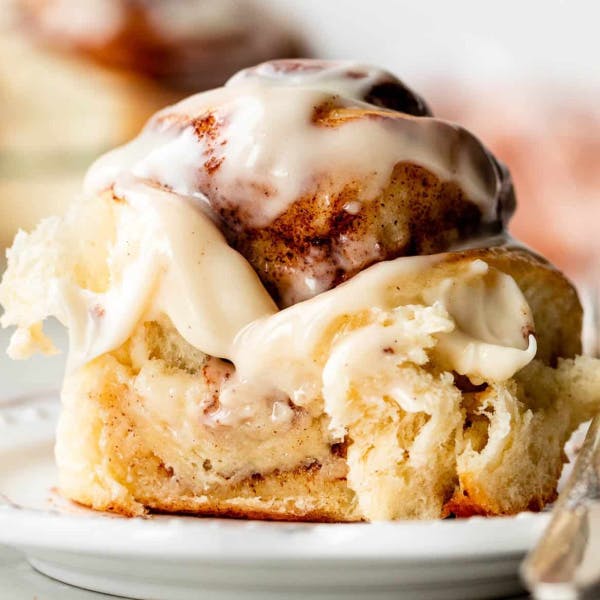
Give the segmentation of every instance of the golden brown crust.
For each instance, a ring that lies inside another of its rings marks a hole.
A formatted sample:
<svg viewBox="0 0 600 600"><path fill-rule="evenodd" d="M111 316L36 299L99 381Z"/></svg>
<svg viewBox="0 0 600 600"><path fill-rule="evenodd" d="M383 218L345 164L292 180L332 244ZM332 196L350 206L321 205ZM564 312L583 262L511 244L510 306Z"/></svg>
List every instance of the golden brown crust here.
<svg viewBox="0 0 600 600"><path fill-rule="evenodd" d="M349 516L344 510L337 513L322 510L290 511L271 510L267 508L256 508L255 503L236 502L236 505L227 506L225 503L221 504L207 501L203 503L196 498L187 500L181 499L171 502L159 500L144 507L148 512L154 514L170 514L203 517L231 518L245 520L259 520L289 522L338 523L361 522L365 519ZM104 512L109 512L126 517L140 516L139 512L133 511L122 505L109 505L105 507L100 507L91 502L75 502L79 505Z"/></svg>
<svg viewBox="0 0 600 600"><path fill-rule="evenodd" d="M556 485L550 486L541 494L533 496L529 499L526 506L521 505L509 507L502 507L496 498L492 498L480 487L476 484L473 477L468 474L463 474L460 478L460 483L451 499L444 506L444 514L462 518L466 518L474 516L496 516L511 515L526 510L533 512L539 512L548 504L555 501L558 495Z"/></svg>
<svg viewBox="0 0 600 600"><path fill-rule="evenodd" d="M341 513L337 515L320 511L311 511L292 513L283 513L264 509L260 510L244 507L236 507L232 508L224 507L216 507L189 511L185 509L180 510L175 506L170 506L167 508L152 509L156 513L168 513L183 514L191 516L220 517L248 520L260 520L290 522L306 522L321 523L360 522L364 520L353 518L348 519L346 515Z"/></svg>
<svg viewBox="0 0 600 600"><path fill-rule="evenodd" d="M298 467L292 472L276 472L249 477L236 483L230 490L220 490L214 494L183 495L174 497L166 491L161 492L160 485L149 493L138 495L135 499L141 506L115 502L102 503L84 494L74 495L72 491L66 495L80 505L129 517L139 516L145 513L169 513L204 516L281 521L324 522L358 522L363 520L356 509L352 492L348 489L346 479L342 477L332 481L326 481L318 477L318 467ZM307 496L293 496L293 492L298 490ZM278 489L281 495L274 494Z"/></svg>
<svg viewBox="0 0 600 600"><path fill-rule="evenodd" d="M348 506L341 506L336 510L313 509L301 510L288 506L275 509L268 507L266 502L261 508L260 503L252 499L236 498L220 501L203 497L196 497L169 499L155 497L145 499L144 509L150 513L165 514L177 514L204 517L220 517L240 519L298 522L333 523L340 522L360 522L366 520L355 513L348 512ZM475 516L504 516L516 514L524 510L539 512L547 505L555 501L558 495L556 486L548 489L546 493L530 498L526 506L518 505L508 508L499 506L497 499L489 496L475 485L469 483L469 476L464 476L450 499L444 504L441 517L453 516L457 518L467 518ZM140 516L140 512L122 504L99 505L90 499L86 500L74 500L78 504L97 510L115 513L127 517ZM282 477L282 486L285 485L285 477Z"/></svg>
<svg viewBox="0 0 600 600"><path fill-rule="evenodd" d="M524 510L535 512L540 512L546 505L555 501L558 495L556 488L549 490L547 494L543 496L532 497L526 506L516 506L511 510L499 509L495 500L481 493L476 489L470 489L457 489L454 495L444 506L444 515L452 515L458 518L467 518L475 516L506 516L516 514Z"/></svg>
<svg viewBox="0 0 600 600"><path fill-rule="evenodd" d="M285 512L281 509L270 509L266 506L257 508L257 502L247 499L231 499L220 502L205 498L192 497L170 500L159 498L148 499L144 505L144 509L151 513L164 514L177 514L204 517L220 517L240 519L298 522L333 523L340 522L360 522L366 520L358 515L347 511L347 507L339 507L338 511L328 510L295 510L286 506ZM558 495L556 486L549 488L545 494L529 498L527 505L516 505L510 508L501 508L496 499L488 496L482 490L468 484L466 476L452 496L443 506L441 517L469 518L475 516L506 516L516 514L524 510L539 512L547 505L555 501ZM80 505L97 510L115 513L127 517L140 516L140 512L122 504L110 504L102 506L90 499L75 501Z"/></svg>

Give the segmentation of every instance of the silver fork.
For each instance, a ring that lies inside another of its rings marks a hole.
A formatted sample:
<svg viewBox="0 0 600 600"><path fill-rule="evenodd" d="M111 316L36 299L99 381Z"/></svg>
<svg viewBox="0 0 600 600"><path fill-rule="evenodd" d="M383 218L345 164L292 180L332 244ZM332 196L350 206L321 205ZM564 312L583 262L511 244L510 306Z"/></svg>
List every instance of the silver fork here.
<svg viewBox="0 0 600 600"><path fill-rule="evenodd" d="M600 415L596 415L591 422L583 445L576 460L571 474L553 509L550 522L537 544L528 554L521 567L521 577L536 600L567 600L585 598L600 598ZM587 337L588 352L598 357L600 348L599 294L595 286L587 289L588 328Z"/></svg>
<svg viewBox="0 0 600 600"><path fill-rule="evenodd" d="M529 590L537 600L565 600L600 597L600 501L600 416L596 416L592 421L570 477L553 510L550 522L541 538L522 564L521 575Z"/></svg>

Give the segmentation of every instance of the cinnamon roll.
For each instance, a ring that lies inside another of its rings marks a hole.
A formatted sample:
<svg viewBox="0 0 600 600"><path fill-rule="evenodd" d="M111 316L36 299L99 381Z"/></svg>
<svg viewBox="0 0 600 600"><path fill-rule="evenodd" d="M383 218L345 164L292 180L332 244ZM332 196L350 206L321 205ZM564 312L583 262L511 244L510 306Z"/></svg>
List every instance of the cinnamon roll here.
<svg viewBox="0 0 600 600"><path fill-rule="evenodd" d="M516 204L509 173L470 132L433 116L425 101L389 73L370 66L346 62L287 60L265 63L237 74L222 88L198 94L155 114L136 139L100 158L87 173L83 194L63 219L46 219L31 234L19 233L8 254L9 265L0 287L4 326L17 325L8 352L16 358L55 350L41 328L43 319L53 314L69 328L70 346L56 450L61 490L66 496L95 509L137 515L152 511L289 520L349 521L506 514L539 509L555 498L567 438L600 406L600 363L580 354L582 310L574 287L551 264L510 238L505 229Z"/></svg>
<svg viewBox="0 0 600 600"><path fill-rule="evenodd" d="M102 65L148 77L170 88L191 92L220 85L231 75L240 69L258 62L279 57L296 57L302 50L301 39L280 21L250 0L19 0L23 24L38 39L47 45L89 58Z"/></svg>

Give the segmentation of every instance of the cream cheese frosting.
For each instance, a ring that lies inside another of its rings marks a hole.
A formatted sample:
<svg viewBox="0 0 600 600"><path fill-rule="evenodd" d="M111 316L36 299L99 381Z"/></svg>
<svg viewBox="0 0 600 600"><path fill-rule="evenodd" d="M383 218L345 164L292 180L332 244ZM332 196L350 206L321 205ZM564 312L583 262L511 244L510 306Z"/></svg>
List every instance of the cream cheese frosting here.
<svg viewBox="0 0 600 600"><path fill-rule="evenodd" d="M476 138L459 126L434 118L404 114L368 103L364 99L377 83L392 78L388 72L361 64L340 62L316 72L308 67L277 78L272 66L267 65L237 74L224 87L192 96L156 114L134 141L105 155L94 164L86 176L85 190L89 195L110 187L120 173L129 173L152 180L183 196L226 197L246 214L255 226L264 226L283 213L306 190L308 176L322 171L352 173L370 183L364 195L373 197L389 179L394 165L402 161L410 161L429 169L444 180L456 181L482 213L484 221L493 222L512 200L503 198L508 192L499 166ZM321 127L313 124L315 108L332 101L340 106L376 109L373 119L358 119L341 127ZM198 136L194 129L205 126L215 127L210 136ZM203 172L202 165L208 168L211 182ZM266 191L262 198L256 193L257 189Z"/></svg>
<svg viewBox="0 0 600 600"><path fill-rule="evenodd" d="M247 256L274 298L283 307L311 297L335 285L373 263L407 253L420 253L428 244L438 252L449 248L448 243L468 236L498 233L515 205L510 177L473 135L457 126L432 117L424 101L386 71L358 63L310 61L274 61L238 73L222 88L198 94L156 114L136 139L99 159L88 172L85 183L85 195L93 195L113 187L119 176L127 174L149 180L168 191L206 203L231 245ZM449 187L456 186L460 191L452 206L437 207L434 188L430 201L424 188L414 210L399 185L385 197L390 211L380 209L382 195L403 165L417 165L427 187L427 175ZM288 256L267 264L256 258L255 251L259 253L277 251ZM392 225L378 228L372 217L389 220ZM336 110L343 110L344 117L336 122ZM304 218L307 223L294 225L291 220ZM337 202L340 196L345 198L343 210ZM320 110L329 116L319 122Z"/></svg>
<svg viewBox="0 0 600 600"><path fill-rule="evenodd" d="M6 309L1 324L19 326L9 351L16 357L52 349L40 330L40 320L52 314L69 327L71 371L125 343L140 320L166 314L182 337L201 352L233 362L235 374L220 391L221 416L267 394L286 394L297 406L321 394L333 406L360 372L375 376L385 363L396 364L410 353L410 330L420 319L429 318L425 343L416 346L411 362L422 364L434 356L439 367L468 376L473 382L506 380L532 360L537 350L531 311L515 280L479 259L465 260L458 266L448 266L448 255L407 256L374 264L341 285L279 311L248 261L227 244L198 166L209 160L219 164L211 186L247 205L257 223L267 223L287 208L302 191L307 175L333 163L368 179L375 194L398 161L409 160L425 166L443 179L457 181L489 222L497 220L509 192L495 161L475 138L457 126L424 116L403 115L401 119L386 119L386 108L375 118L347 123L341 128L318 127L310 123L315 106L332 99L344 105L369 106L361 98L391 75L363 65L337 63L327 70L301 71L283 79L267 66L236 75L224 88L194 96L156 115L137 139L99 159L86 176L84 203L102 193L114 203L106 251L107 285L98 290L82 283L56 258L68 255L72 240L55 235L60 222L49 222L30 240L22 233L9 254L9 268L0 289L0 299ZM208 111L224 125L211 143L196 136L195 127ZM334 324L347 316L360 320L360 326L327 340ZM243 181L258 182L270 191L268 201L257 203Z"/></svg>
<svg viewBox="0 0 600 600"><path fill-rule="evenodd" d="M271 379L270 384L293 395L301 387L310 364L304 359L312 353L324 331L340 316L377 310L389 311L398 305L441 305L454 325L439 341L437 349L449 368L476 378L495 380L509 377L535 356L535 338L522 335L533 328L531 312L515 281L479 260L472 261L469 268L437 282L433 269L444 262L445 255L406 257L375 264L346 283L279 312L249 264L229 246L201 203L180 197L130 176L119 176L113 192L128 203L121 208L115 241L108 261L112 264L109 289L98 293L78 286L67 276L55 277L44 272L45 308L30 311L38 317L44 310L69 326L71 347L70 366L76 368L123 343L147 310L167 314L183 338L203 352L233 361L240 381ZM38 323L25 323L11 312L11 300L1 294L6 311L2 319L4 325L15 323L27 329ZM27 355L28 347L19 348L18 341L30 339L22 334L15 337L12 352L15 356ZM9 279L3 283L4 292L10 285Z"/></svg>

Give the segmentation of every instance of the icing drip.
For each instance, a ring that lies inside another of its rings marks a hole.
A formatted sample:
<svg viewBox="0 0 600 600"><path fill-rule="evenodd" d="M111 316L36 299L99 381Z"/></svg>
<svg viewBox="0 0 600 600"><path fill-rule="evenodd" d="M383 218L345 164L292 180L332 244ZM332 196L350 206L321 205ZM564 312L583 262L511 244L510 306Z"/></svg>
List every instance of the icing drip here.
<svg viewBox="0 0 600 600"><path fill-rule="evenodd" d="M458 126L432 117L424 101L386 71L356 63L288 60L266 63L238 73L224 87L189 98L156 114L134 141L100 158L86 176L85 190L88 195L110 188L121 174L135 175L179 195L197 198L210 206L230 244L246 256L280 306L288 306L335 286L371 264L397 256L436 252L448 249L449 243L500 231L515 206L510 177L474 136ZM397 189L390 188L399 168L408 165L421 170ZM431 191L437 183L460 190ZM425 186L420 192L409 188L415 184ZM407 198L421 192L419 200Z"/></svg>
<svg viewBox="0 0 600 600"><path fill-rule="evenodd" d="M35 346L45 348L38 317L53 314L69 326L71 341L70 369L77 368L124 343L140 321L166 314L186 342L209 355L230 360L236 371L219 392L219 422L252 412L251 404L265 398L290 398L298 406L324 391L326 402L336 403L358 371L377 372L379 362L418 352L410 361L424 365L429 359L423 348L430 348L438 366L481 382L507 379L534 358L536 348L531 310L514 280L478 259L453 261L445 254L401 257L375 263L332 290L322 284L329 277L298 269L291 276L310 298L279 311L247 259L229 245L223 231L228 225L218 198L234 202L256 226L272 223L314 184L313 177L325 173L330 183L351 173L363 186L361 197L348 200L341 209L351 217L360 214L388 180L396 164L405 160L427 168L441 179L455 181L481 212L482 224L472 235L455 243L454 248L502 244L507 240L498 232L503 213L511 210L512 187L498 164L472 135L457 126L426 116L395 112L366 102L384 84L398 91L396 100L417 114L427 114L426 105L389 74L362 64L282 62L249 69L235 76L224 88L194 96L156 115L135 141L101 158L87 173L86 194L110 193L114 232L107 259L108 288L97 292L76 282L72 273L64 273L46 256L68 254L69 240L58 241L53 223L40 256L21 234L3 286L4 324L17 323L20 328L11 348L14 355L25 355ZM372 111L372 118L349 119L338 127L315 123L315 108L328 103ZM377 260L377 241L346 238L340 264L359 265L366 250ZM11 301L9 278L26 270L28 261L37 266L30 296L25 286L15 302ZM362 324L339 340L326 338L333 325L353 316ZM33 317L29 322L21 305L29 303ZM420 345L411 343L412 332L422 338ZM40 297L39 289L48 289L48 297Z"/></svg>
<svg viewBox="0 0 600 600"><path fill-rule="evenodd" d="M211 203L235 205L254 226L265 226L284 212L314 183L311 178L323 174L347 179L349 174L372 183L364 195L368 198L376 194L389 179L393 168L398 162L407 161L426 167L443 179L455 181L479 208L486 223L497 221L500 213L512 210L511 187L497 163L476 138L460 127L441 120L404 114L369 104L366 100L382 81L403 87L401 97L410 98L412 104L420 105L422 101L399 82L395 83L387 72L353 63L336 63L330 68L313 69L309 67L283 72L269 64L237 74L222 88L193 96L158 113L134 141L106 155L94 164L86 178L85 190L90 194L109 187L118 173L130 171L184 195L204 194ZM355 119L335 128L314 123L315 109L332 102L341 107L352 107L375 111L371 119ZM420 113L428 114L424 104Z"/></svg>

